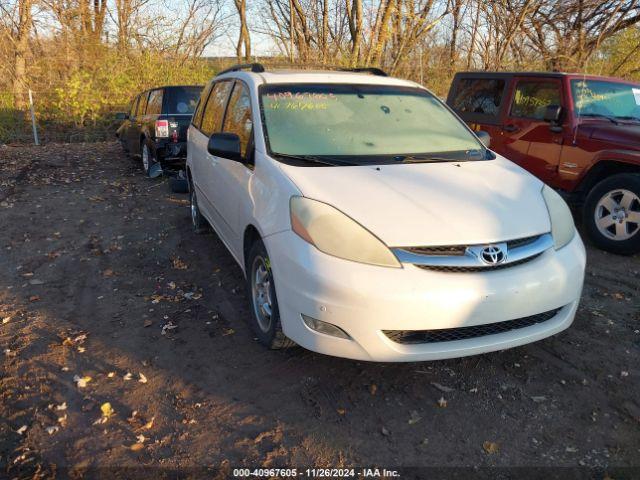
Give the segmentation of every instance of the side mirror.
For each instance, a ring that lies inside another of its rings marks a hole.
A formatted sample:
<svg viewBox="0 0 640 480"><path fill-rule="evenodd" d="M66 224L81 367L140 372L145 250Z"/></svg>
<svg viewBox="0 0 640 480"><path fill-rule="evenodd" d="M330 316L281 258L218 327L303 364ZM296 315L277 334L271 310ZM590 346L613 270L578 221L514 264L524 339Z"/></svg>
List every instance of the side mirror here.
<svg viewBox="0 0 640 480"><path fill-rule="evenodd" d="M127 120L129 117L128 113L122 112L118 112L115 116L116 120L121 120L119 121Z"/></svg>
<svg viewBox="0 0 640 480"><path fill-rule="evenodd" d="M562 111L562 107L558 105L548 105L545 110L543 121L551 123L557 123L560 119Z"/></svg>
<svg viewBox="0 0 640 480"><path fill-rule="evenodd" d="M488 132L484 131L479 131L477 132L476 133L477 137L479 138L481 142L486 148L490 148L491 138Z"/></svg>
<svg viewBox="0 0 640 480"><path fill-rule="evenodd" d="M208 144L208 151L211 155L235 161L242 162L240 139L238 135L233 133L215 133L211 135Z"/></svg>

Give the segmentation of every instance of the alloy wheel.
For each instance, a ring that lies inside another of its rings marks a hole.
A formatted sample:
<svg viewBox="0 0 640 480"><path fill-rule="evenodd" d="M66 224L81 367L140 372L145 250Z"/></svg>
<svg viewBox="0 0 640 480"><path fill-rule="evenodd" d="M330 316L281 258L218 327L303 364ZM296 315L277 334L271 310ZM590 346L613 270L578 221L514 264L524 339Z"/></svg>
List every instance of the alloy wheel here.
<svg viewBox="0 0 640 480"><path fill-rule="evenodd" d="M607 238L618 241L622 241L627 240L637 234L640 229L640 199L634 192L624 189L618 189L606 193L597 203L594 214L595 219L595 223L600 233Z"/></svg>
<svg viewBox="0 0 640 480"><path fill-rule="evenodd" d="M256 318L260 329L266 333L270 331L272 323L272 310L271 287L271 274L267 266L267 262L262 256L257 256L254 260L251 271L252 301Z"/></svg>
<svg viewBox="0 0 640 480"><path fill-rule="evenodd" d="M145 144L143 145L142 154L142 160L144 171L147 172L149 171L150 162L149 160L150 154L148 146Z"/></svg>

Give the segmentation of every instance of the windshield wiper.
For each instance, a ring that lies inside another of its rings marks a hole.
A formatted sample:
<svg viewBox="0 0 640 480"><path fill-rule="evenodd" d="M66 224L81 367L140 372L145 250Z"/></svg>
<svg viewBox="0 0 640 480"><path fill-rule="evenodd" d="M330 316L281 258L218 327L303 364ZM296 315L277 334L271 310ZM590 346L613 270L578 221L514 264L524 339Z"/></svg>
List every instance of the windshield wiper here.
<svg viewBox="0 0 640 480"><path fill-rule="evenodd" d="M613 117L606 115L593 113L590 113L586 114L582 114L579 116L584 117L593 117L604 118L617 125L618 125L619 122Z"/></svg>
<svg viewBox="0 0 640 480"><path fill-rule="evenodd" d="M455 162L460 160L448 158L433 156L426 156L404 155L400 155L393 158L402 163L427 163L450 162Z"/></svg>
<svg viewBox="0 0 640 480"><path fill-rule="evenodd" d="M627 120L637 121L640 122L640 118L639 117L631 116L615 116L616 119Z"/></svg>
<svg viewBox="0 0 640 480"><path fill-rule="evenodd" d="M284 159L296 160L300 160L323 165L332 166L353 166L357 165L357 164L334 159L335 158L327 159L319 156L311 155L297 155L278 153L273 153L273 156Z"/></svg>

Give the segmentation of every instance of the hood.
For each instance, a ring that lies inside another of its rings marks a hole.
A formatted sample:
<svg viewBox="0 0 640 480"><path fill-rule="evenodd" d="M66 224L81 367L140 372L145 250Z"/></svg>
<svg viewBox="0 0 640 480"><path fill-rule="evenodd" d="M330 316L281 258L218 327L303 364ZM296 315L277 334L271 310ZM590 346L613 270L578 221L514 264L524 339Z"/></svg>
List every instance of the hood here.
<svg viewBox="0 0 640 480"><path fill-rule="evenodd" d="M640 149L640 124L627 124L621 123L617 125L610 123L600 125L589 125L593 128L590 136L592 139L614 143L619 147L628 146L636 149Z"/></svg>
<svg viewBox="0 0 640 480"><path fill-rule="evenodd" d="M328 203L354 219L381 239L390 247L473 244L481 244L533 236L550 231L550 222L547 209L541 193L543 183L503 157L495 160L484 161L336 167L300 167L279 164L305 197Z"/></svg>

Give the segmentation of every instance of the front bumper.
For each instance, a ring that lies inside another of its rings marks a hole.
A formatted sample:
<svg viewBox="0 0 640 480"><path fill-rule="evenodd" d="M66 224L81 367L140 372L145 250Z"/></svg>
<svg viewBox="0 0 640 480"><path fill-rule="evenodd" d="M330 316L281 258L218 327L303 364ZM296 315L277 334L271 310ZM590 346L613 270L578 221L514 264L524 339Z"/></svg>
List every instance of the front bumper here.
<svg viewBox="0 0 640 480"><path fill-rule="evenodd" d="M401 269L371 266L343 260L324 254L308 244L290 230L266 237L265 244L270 255L283 330L288 337L307 349L326 354L354 359L378 361L421 361L466 356L509 348L539 340L564 330L571 324L576 312L582 289L586 259L583 243L577 233L568 245L557 251L550 249L535 259L521 265L489 272L452 273L423 270L410 264ZM510 331L461 340L431 343L405 344L394 342L382 332L386 330L424 330L466 327L529 317L560 308L556 315L544 322ZM352 337L348 340L319 333L307 327L300 318L302 314L336 325Z"/></svg>

